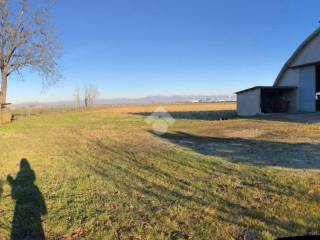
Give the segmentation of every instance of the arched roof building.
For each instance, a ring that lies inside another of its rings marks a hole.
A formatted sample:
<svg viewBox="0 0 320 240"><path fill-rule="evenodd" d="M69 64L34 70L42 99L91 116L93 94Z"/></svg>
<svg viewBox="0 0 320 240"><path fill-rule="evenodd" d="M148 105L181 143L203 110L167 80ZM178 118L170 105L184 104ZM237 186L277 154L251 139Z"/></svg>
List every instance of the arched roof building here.
<svg viewBox="0 0 320 240"><path fill-rule="evenodd" d="M250 116L264 113L285 112L314 112L320 109L320 28L319 28L311 34L297 49L285 64L278 75L273 86L257 86L252 88L237 92L237 110L239 115L244 116Z"/></svg>

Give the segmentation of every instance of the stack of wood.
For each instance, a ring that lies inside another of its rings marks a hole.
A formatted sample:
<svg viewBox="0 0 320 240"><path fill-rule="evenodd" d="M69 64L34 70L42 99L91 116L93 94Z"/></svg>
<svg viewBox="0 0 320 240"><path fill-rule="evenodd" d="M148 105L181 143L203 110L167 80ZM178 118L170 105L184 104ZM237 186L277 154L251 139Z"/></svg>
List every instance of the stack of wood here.
<svg viewBox="0 0 320 240"><path fill-rule="evenodd" d="M288 112L289 108L290 101L289 103L289 101L281 100L277 100L279 101L275 101L273 105L273 112L276 113L283 113Z"/></svg>
<svg viewBox="0 0 320 240"><path fill-rule="evenodd" d="M285 113L289 111L290 102L285 100L273 100L271 101L270 101L263 103L261 107L262 107L262 112L265 113Z"/></svg>

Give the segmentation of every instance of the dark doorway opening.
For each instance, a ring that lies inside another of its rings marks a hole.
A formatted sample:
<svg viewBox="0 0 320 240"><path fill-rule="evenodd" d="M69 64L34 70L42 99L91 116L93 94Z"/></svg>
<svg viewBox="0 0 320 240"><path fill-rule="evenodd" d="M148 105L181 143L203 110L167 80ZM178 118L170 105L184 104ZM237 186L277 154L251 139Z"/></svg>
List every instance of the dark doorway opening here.
<svg viewBox="0 0 320 240"><path fill-rule="evenodd" d="M296 87L263 87L265 88L261 88L261 112L264 113L280 113L295 112L296 110Z"/></svg>
<svg viewBox="0 0 320 240"><path fill-rule="evenodd" d="M320 66L319 64L316 68L316 110L319 111L320 111Z"/></svg>

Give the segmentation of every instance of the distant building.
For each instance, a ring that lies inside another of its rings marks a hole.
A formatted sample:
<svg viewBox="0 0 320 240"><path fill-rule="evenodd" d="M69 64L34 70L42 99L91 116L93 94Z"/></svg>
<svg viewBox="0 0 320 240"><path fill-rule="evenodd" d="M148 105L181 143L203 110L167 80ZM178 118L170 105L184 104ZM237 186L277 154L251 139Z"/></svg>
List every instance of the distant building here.
<svg viewBox="0 0 320 240"><path fill-rule="evenodd" d="M237 111L240 116L251 116L266 113L276 113L287 112L291 113L300 112L313 112L320 111L320 28L319 28L314 32L302 43L285 64L278 75L273 86L258 86L237 92Z"/></svg>

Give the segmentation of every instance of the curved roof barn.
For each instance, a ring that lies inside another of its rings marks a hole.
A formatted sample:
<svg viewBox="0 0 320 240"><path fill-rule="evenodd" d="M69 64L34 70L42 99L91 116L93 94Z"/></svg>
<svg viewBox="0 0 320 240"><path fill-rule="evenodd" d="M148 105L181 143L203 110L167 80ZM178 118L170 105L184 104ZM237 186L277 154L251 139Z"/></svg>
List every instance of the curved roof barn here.
<svg viewBox="0 0 320 240"><path fill-rule="evenodd" d="M283 66L274 83L273 86L260 86L254 87L241 91L237 92L238 102L238 114L245 116L266 113L293 112L314 112L320 109L320 28L318 28L301 44L289 59Z"/></svg>
<svg viewBox="0 0 320 240"><path fill-rule="evenodd" d="M296 64L296 63L302 65L301 63L308 64L320 63L320 39L316 39L320 36L320 28L319 28L316 30L304 41L302 43L293 54L285 64L278 75L275 81L274 86L276 86L280 83L281 79L290 67L294 68Z"/></svg>

